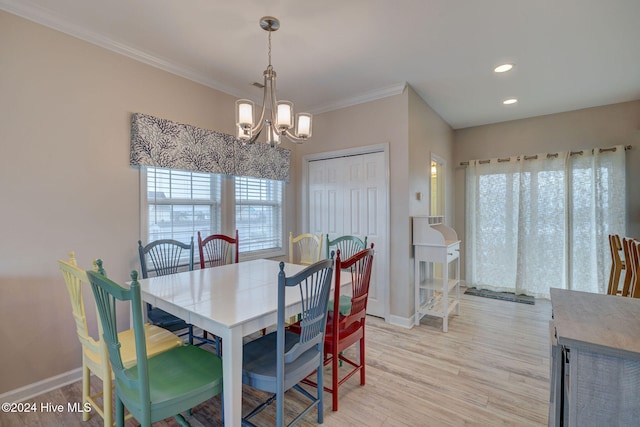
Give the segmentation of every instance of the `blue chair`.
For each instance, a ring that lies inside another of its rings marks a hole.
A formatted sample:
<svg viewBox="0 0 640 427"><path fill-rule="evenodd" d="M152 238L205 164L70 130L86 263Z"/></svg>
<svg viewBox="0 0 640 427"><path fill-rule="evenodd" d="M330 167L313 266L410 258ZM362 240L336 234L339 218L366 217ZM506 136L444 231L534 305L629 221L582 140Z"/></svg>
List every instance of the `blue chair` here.
<svg viewBox="0 0 640 427"><path fill-rule="evenodd" d="M194 268L194 244L192 236L190 244L170 239L162 239L151 242L144 246L140 240L138 242L138 248L142 278L148 278L150 273L155 276L160 276L177 273L182 269L188 268L191 272ZM187 323L182 319L147 303L146 306L147 317L150 323L161 327L173 332L188 329L189 344L193 344L193 326Z"/></svg>
<svg viewBox="0 0 640 427"><path fill-rule="evenodd" d="M254 425L247 420L260 412L275 400L276 404L276 426L284 426L284 392L293 388L310 400L310 404L287 425L293 425L316 406L318 424L323 422L323 391L322 383L323 347L328 305L333 269L333 259L326 259L313 264L297 274L287 278L284 271L284 263L280 262L280 270L278 280L278 297L277 330L244 345L242 380L245 385L274 394L270 398L243 418L243 425ZM291 287L302 296L302 309L299 335L285 329L285 292ZM298 383L317 370L317 381L319 385L314 396L301 387Z"/></svg>
<svg viewBox="0 0 640 427"><path fill-rule="evenodd" d="M123 288L98 272L88 271L87 276L91 284L102 325L103 333L115 379L116 426L120 427L124 426L124 407L144 427L150 426L154 422L173 416L183 426L190 425L181 414L222 392L222 362L219 357L203 349L189 344L169 350L148 359L147 355L142 314L140 286L137 280L138 276L136 270L131 273L132 282L129 289ZM126 368L121 357L121 343L118 336L116 313L116 301L130 301L135 339L136 357L136 365Z"/></svg>

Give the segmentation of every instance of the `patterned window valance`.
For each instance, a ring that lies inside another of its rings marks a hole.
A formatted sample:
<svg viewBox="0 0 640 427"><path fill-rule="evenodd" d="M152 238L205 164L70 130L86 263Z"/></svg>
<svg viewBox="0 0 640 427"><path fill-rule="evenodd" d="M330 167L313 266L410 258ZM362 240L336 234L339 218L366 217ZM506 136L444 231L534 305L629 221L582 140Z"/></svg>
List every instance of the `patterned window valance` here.
<svg viewBox="0 0 640 427"><path fill-rule="evenodd" d="M223 174L284 181L289 182L290 160L290 151L282 148L271 148L268 144L258 143L244 146L241 141L231 135L134 112L132 116L130 164L134 166L149 166L218 174Z"/></svg>

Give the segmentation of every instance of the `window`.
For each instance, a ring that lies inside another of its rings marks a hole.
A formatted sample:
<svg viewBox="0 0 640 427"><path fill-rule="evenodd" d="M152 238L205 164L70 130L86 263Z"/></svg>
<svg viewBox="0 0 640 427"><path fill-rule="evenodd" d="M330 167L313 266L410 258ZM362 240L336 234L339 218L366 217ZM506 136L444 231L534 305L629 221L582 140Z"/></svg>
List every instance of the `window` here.
<svg viewBox="0 0 640 427"><path fill-rule="evenodd" d="M471 162L467 171L466 198L466 260L467 264L466 279L468 284L478 287L548 298L550 287L578 290L595 293L606 291L606 278L611 264L607 234L623 234L626 228L625 211L625 162L624 147L615 148L537 156Z"/></svg>
<svg viewBox="0 0 640 427"><path fill-rule="evenodd" d="M175 239L189 244L192 235L195 240L198 230L205 236L221 229L221 181L219 176L206 173L200 173L148 167L146 176L147 218L148 242L160 239Z"/></svg>
<svg viewBox="0 0 640 427"><path fill-rule="evenodd" d="M283 196L284 184L280 181L243 177L225 179L220 175L147 167L146 176L142 181L142 193L147 199L142 201L147 210L142 216L143 228L147 233L146 242L162 239L173 239L189 243L192 235L196 241L198 230L204 236L217 233L232 234L232 230L238 229L240 241L239 251L244 254L243 258L275 256L284 254L283 241ZM232 194L235 189L235 197L225 198L224 193Z"/></svg>
<svg viewBox="0 0 640 427"><path fill-rule="evenodd" d="M235 177L235 210L236 226L240 236L240 252L249 252L278 249L282 251L282 213L283 183L279 181L244 177Z"/></svg>

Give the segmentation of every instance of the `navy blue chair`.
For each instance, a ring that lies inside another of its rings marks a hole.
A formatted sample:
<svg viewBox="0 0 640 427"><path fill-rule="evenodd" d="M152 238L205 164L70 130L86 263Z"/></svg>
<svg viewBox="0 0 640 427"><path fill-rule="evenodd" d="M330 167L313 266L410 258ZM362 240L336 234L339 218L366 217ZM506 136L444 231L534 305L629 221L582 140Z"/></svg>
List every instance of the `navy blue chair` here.
<svg viewBox="0 0 640 427"><path fill-rule="evenodd" d="M278 280L278 297L277 330L244 345L242 380L245 385L274 394L242 419L244 425L252 426L250 419L276 400L276 426L284 426L284 400L285 390L294 389L310 400L310 404L287 425L293 425L316 406L318 423L323 423L323 397L322 376L324 339L333 268L333 259L325 259L309 266L299 273L287 278L284 271L284 263L280 262L280 270ZM299 334L289 331L285 327L285 292L300 292L302 300L302 309ZM317 370L317 381L319 385L314 396L300 386L299 382Z"/></svg>

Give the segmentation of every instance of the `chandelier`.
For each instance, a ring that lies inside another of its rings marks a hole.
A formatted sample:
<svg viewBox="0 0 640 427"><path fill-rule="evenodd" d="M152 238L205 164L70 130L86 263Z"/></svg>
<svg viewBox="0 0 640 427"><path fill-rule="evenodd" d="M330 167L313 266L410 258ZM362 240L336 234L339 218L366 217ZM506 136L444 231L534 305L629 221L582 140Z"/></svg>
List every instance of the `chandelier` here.
<svg viewBox="0 0 640 427"><path fill-rule="evenodd" d="M260 19L260 27L268 32L268 65L263 74L264 80L263 86L264 90L262 109L258 120L254 122L254 103L247 99L240 99L236 101L236 122L239 139L246 143L254 143L263 130L265 130L267 143L273 147L280 143L280 137L285 136L294 143L301 143L310 138L312 131L312 115L307 113L297 113L294 127L293 103L289 101L277 101L276 92L276 73L271 63L271 32L279 30L280 24L278 19L270 16L266 16ZM267 104L271 113L266 114Z"/></svg>

